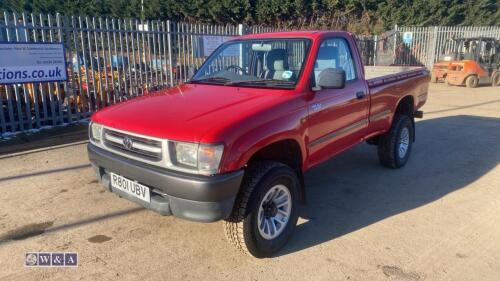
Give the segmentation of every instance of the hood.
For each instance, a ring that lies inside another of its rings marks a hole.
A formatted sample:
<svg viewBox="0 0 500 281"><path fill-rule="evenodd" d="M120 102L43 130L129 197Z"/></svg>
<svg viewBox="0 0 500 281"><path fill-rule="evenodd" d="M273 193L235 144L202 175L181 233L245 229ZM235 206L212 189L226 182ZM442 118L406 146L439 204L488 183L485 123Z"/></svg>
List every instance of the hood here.
<svg viewBox="0 0 500 281"><path fill-rule="evenodd" d="M114 128L154 137L185 141L199 142L208 131L219 132L243 119L247 118L290 97L291 90L250 88L200 84L184 84L179 86L140 97L108 107L95 113L92 117L92 121Z"/></svg>

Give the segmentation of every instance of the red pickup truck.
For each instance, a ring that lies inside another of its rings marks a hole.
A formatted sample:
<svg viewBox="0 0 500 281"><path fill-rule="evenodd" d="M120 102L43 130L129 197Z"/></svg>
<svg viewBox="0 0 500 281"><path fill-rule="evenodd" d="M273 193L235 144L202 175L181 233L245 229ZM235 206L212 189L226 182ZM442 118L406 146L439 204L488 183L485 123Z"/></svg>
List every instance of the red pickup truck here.
<svg viewBox="0 0 500 281"><path fill-rule="evenodd" d="M305 31L258 34L239 37L220 45L187 83L108 107L93 114L89 128L90 142L88 146L89 158L102 184L110 191L162 214L202 222L222 220L228 240L238 248L256 257L268 257L284 246L294 230L298 217L298 209L305 199L304 173L335 155L364 141L378 146L378 155L382 165L392 168L401 168L408 160L415 137L415 118L423 115L419 109L426 101L430 73L424 68L402 67L363 67L353 34L346 32Z"/></svg>

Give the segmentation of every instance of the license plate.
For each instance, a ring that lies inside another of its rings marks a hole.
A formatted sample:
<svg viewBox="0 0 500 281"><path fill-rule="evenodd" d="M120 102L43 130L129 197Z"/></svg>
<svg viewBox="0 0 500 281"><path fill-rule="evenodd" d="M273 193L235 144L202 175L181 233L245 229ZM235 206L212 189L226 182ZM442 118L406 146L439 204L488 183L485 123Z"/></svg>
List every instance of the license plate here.
<svg viewBox="0 0 500 281"><path fill-rule="evenodd" d="M150 192L149 188L134 181L128 179L116 174L111 173L111 185L115 188L125 192L133 196L149 203L150 201Z"/></svg>

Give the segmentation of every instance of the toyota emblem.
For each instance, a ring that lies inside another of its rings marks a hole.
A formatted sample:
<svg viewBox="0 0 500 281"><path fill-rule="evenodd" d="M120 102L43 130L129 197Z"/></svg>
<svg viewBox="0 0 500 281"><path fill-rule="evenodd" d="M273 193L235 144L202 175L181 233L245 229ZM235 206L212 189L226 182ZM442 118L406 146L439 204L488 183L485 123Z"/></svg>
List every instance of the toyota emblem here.
<svg viewBox="0 0 500 281"><path fill-rule="evenodd" d="M123 140L123 145L127 150L131 150L133 146L133 142L129 137L125 137Z"/></svg>

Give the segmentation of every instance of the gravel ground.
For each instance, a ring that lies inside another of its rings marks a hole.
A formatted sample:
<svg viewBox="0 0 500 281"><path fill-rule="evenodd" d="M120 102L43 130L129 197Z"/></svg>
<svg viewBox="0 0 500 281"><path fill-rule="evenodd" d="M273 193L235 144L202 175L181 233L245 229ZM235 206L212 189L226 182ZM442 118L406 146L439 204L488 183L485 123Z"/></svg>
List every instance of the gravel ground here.
<svg viewBox="0 0 500 281"><path fill-rule="evenodd" d="M308 205L302 208L298 227L288 246L274 258L259 260L240 254L225 241L221 223L201 224L158 215L105 191L97 182L89 165L84 144L0 159L0 280L306 280L500 280L500 141L500 88L483 87L474 89L431 84L429 103L424 107L425 118L417 121L417 139L408 165L400 170L390 170L379 166L375 147L363 144L333 159L309 172L306 177L308 192ZM24 266L25 252L78 252L80 264L74 268L30 268Z"/></svg>

